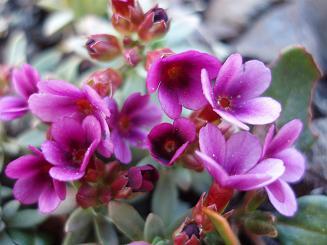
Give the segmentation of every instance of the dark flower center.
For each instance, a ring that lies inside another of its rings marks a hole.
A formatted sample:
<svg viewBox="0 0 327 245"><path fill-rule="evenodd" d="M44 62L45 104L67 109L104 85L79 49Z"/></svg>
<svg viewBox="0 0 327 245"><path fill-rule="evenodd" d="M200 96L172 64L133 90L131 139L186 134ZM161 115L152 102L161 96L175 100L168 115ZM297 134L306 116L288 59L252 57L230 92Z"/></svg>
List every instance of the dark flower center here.
<svg viewBox="0 0 327 245"><path fill-rule="evenodd" d="M231 102L229 98L224 97L220 97L218 100L218 104L223 108L226 109L230 108L231 104Z"/></svg>
<svg viewBox="0 0 327 245"><path fill-rule="evenodd" d="M78 148L80 149L73 149L72 154L72 159L74 163L79 164L81 163L84 157L86 150L82 148Z"/></svg>
<svg viewBox="0 0 327 245"><path fill-rule="evenodd" d="M130 125L130 120L128 116L126 115L125 115L121 117L119 121L119 127L121 130L126 132L129 129Z"/></svg>
<svg viewBox="0 0 327 245"><path fill-rule="evenodd" d="M182 66L178 65L174 65L170 67L167 70L167 74L170 79L175 80L179 79L181 75L180 75L182 72Z"/></svg>
<svg viewBox="0 0 327 245"><path fill-rule="evenodd" d="M176 151L177 150L177 146L176 141L171 139L167 139L165 143L164 144L164 150L165 148L166 152L171 153Z"/></svg>
<svg viewBox="0 0 327 245"><path fill-rule="evenodd" d="M92 114L93 110L93 107L88 100L84 99L80 99L76 101L76 105L79 111L84 114L87 115Z"/></svg>
<svg viewBox="0 0 327 245"><path fill-rule="evenodd" d="M200 237L200 230L197 224L195 223L190 223L185 226L184 227L182 231L182 232L186 233L189 238L191 238L193 234L194 235L199 239Z"/></svg>
<svg viewBox="0 0 327 245"><path fill-rule="evenodd" d="M49 173L49 171L52 167L52 165L47 162L44 162L43 166L41 168L41 172L44 173Z"/></svg>

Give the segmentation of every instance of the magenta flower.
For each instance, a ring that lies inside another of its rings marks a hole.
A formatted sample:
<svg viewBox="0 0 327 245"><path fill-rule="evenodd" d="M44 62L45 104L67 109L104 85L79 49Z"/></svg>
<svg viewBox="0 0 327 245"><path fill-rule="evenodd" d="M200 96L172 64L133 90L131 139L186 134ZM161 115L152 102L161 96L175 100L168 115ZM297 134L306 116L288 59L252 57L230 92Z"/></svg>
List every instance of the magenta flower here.
<svg viewBox="0 0 327 245"><path fill-rule="evenodd" d="M20 70L15 68L12 75L13 88L17 95L5 96L0 99L0 120L10 121L23 116L28 112L28 102L27 104L28 99L33 93L37 93L38 89L37 84L40 79L38 72L31 66L27 64L23 64Z"/></svg>
<svg viewBox="0 0 327 245"><path fill-rule="evenodd" d="M49 171L52 166L50 163L45 160L43 153L30 145L29 149L35 154L25 155L9 163L5 171L6 175L10 178L17 179L13 191L15 198L24 204L32 204L38 202L39 210L42 212L47 213L51 212L57 208L61 201L65 199L66 193L66 188L65 183L54 179L49 175Z"/></svg>
<svg viewBox="0 0 327 245"><path fill-rule="evenodd" d="M149 192L153 190L155 184L159 178L159 174L156 168L149 164L138 167L131 167L128 171L128 186L132 188L133 191L144 192Z"/></svg>
<svg viewBox="0 0 327 245"><path fill-rule="evenodd" d="M153 128L150 132L148 136L148 144L150 152L153 158L154 158L165 165L170 166L180 157L190 143L195 140L196 134L195 126L192 122L184 118L180 118L175 120L173 124L163 123L159 124Z"/></svg>
<svg viewBox="0 0 327 245"><path fill-rule="evenodd" d="M149 92L152 93L158 89L158 97L162 107L165 112L170 118L175 119L179 117L182 110L182 106L189 109L198 110L206 104L206 100L202 93L201 82L201 70L206 68L210 79L214 79L217 75L221 63L214 57L208 54L195 51L188 51L183 53L167 56L163 56L155 61L151 66L147 76L147 87Z"/></svg>
<svg viewBox="0 0 327 245"><path fill-rule="evenodd" d="M114 153L117 159L124 163L129 163L132 157L129 145L144 147L147 134L146 128L152 127L161 120L161 113L158 107L150 101L150 97L147 95L142 96L140 93L132 93L126 100L120 112L119 112L117 104L113 99L108 99L111 116L108 121L111 132L112 141L114 145Z"/></svg>
<svg viewBox="0 0 327 245"><path fill-rule="evenodd" d="M48 161L54 165L50 170L51 177L61 181L70 181L80 179L85 175L85 171L90 161L100 142L101 136L101 128L97 119L93 116L89 116L84 119L82 123L75 119L65 117L52 124L51 132L52 140L49 140L42 144L41 148L47 161Z"/></svg>
<svg viewBox="0 0 327 245"><path fill-rule="evenodd" d="M208 76L208 71L202 69L201 78L203 91L206 98L217 114L227 121L238 126L239 127L248 130L249 128L245 123L255 125L259 125L271 123L277 119L281 111L281 107L279 103L271 98L267 97L258 97L269 87L271 80L271 71L262 62L255 60L251 60L242 65L242 57L238 54L233 54L225 62L220 69L214 86L212 86L210 72Z"/></svg>
<svg viewBox="0 0 327 245"><path fill-rule="evenodd" d="M277 210L282 214L288 216L293 216L297 209L297 203L295 195L288 183L298 182L305 172L305 160L303 156L299 151L295 149L293 145L299 136L302 129L302 124L300 120L296 119L287 123L279 130L274 137L275 125L271 126L267 134L264 145L262 156L263 159L270 158L274 158L282 160L286 170L280 178L271 184L265 187L270 201Z"/></svg>
<svg viewBox="0 0 327 245"><path fill-rule="evenodd" d="M272 183L280 177L284 172L285 168L281 160L273 158L268 158L259 162L262 151L259 140L253 135L247 132L239 132L233 135L226 141L224 137L218 128L212 124L208 124L200 130L199 136L200 152L196 151L197 156L201 159L204 166L217 183L223 187L236 189L246 191L263 187Z"/></svg>
<svg viewBox="0 0 327 245"><path fill-rule="evenodd" d="M71 84L64 81L56 80L49 80L47 81L42 81L38 83L39 93L31 96L29 100L29 105L32 112L41 119L46 122L55 122L64 117L72 117L81 121L87 116L92 115L97 118L101 126L102 132L102 138L98 149L99 153L108 158L112 152L112 144L110 140L110 134L106 119L110 116L110 112L104 100L98 95L96 91L86 84L80 89Z"/></svg>

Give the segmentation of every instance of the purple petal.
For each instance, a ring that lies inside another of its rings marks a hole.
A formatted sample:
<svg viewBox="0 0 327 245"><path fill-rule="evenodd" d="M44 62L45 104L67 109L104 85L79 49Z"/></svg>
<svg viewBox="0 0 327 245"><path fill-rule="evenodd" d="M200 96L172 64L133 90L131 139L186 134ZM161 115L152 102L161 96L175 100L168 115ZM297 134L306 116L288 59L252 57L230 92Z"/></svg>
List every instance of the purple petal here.
<svg viewBox="0 0 327 245"><path fill-rule="evenodd" d="M61 200L64 200L66 196L66 184L67 183L63 182L53 179L53 185L56 193Z"/></svg>
<svg viewBox="0 0 327 245"><path fill-rule="evenodd" d="M245 130L249 130L249 127L236 118L234 115L228 112L217 109L214 109L215 112L221 117L228 122L240 128Z"/></svg>
<svg viewBox="0 0 327 245"><path fill-rule="evenodd" d="M165 164L168 166L174 165L173 164L184 152L188 146L189 144L189 142L187 142L185 143L178 148L173 156L169 162L170 163Z"/></svg>
<svg viewBox="0 0 327 245"><path fill-rule="evenodd" d="M251 99L259 96L269 87L271 80L271 73L270 69L265 66L262 62L256 60L252 60L245 63L242 73L239 79L235 79L229 87L228 95L241 101Z"/></svg>
<svg viewBox="0 0 327 245"><path fill-rule="evenodd" d="M261 97L252 99L236 104L234 108L233 108L235 115L240 121L254 125L261 125L271 123L275 121L279 116L281 111L281 107L280 103L273 99L268 97Z"/></svg>
<svg viewBox="0 0 327 245"><path fill-rule="evenodd" d="M205 154L214 160L221 165L225 164L224 163L225 155L225 141L224 137L219 129L215 126L211 124L207 124L205 127L201 128L200 132L199 133L199 143L201 152Z"/></svg>
<svg viewBox="0 0 327 245"><path fill-rule="evenodd" d="M208 72L204 69L201 72L201 76L202 90L205 97L209 103L212 107L216 107L216 103L217 104L214 98L213 90L211 82L209 78Z"/></svg>
<svg viewBox="0 0 327 245"><path fill-rule="evenodd" d="M165 112L170 118L175 119L179 117L182 111L182 107L179 103L178 97L176 93L177 92L172 89L168 88L165 84L161 84L159 88L158 95L159 100L162 107L162 108Z"/></svg>
<svg viewBox="0 0 327 245"><path fill-rule="evenodd" d="M285 182L281 180L276 181L265 188L267 192L269 199L272 204L277 210L277 211L286 216L293 216L297 210L297 203L295 195L293 191L289 185Z"/></svg>
<svg viewBox="0 0 327 245"><path fill-rule="evenodd" d="M93 116L88 116L83 120L82 125L83 131L85 132L86 142L90 142L88 143L94 142L92 141L100 142L101 136L101 129L99 121Z"/></svg>
<svg viewBox="0 0 327 245"><path fill-rule="evenodd" d="M128 178L129 186L130 186L134 189L140 189L142 185L143 179L141 171L141 169L137 167L131 167L128 171Z"/></svg>
<svg viewBox="0 0 327 245"><path fill-rule="evenodd" d="M85 92L87 98L95 108L99 111L104 114L105 117L110 117L110 112L105 102L94 89L87 85L84 85L83 89Z"/></svg>
<svg viewBox="0 0 327 245"><path fill-rule="evenodd" d="M52 183L49 183L49 184L45 186L40 196L38 201L39 209L42 213L49 213L55 210L59 205L61 201L57 194L56 193Z"/></svg>
<svg viewBox="0 0 327 245"><path fill-rule="evenodd" d="M187 141L191 142L195 140L196 135L196 131L195 126L191 121L185 118L177 118L173 123L174 130L176 130L179 135L181 135L184 140Z"/></svg>
<svg viewBox="0 0 327 245"><path fill-rule="evenodd" d="M285 150L274 155L275 158L281 159L284 163L286 169L282 177L281 177L284 181L289 182L295 182L301 179L301 178L304 174L305 170L305 160L302 154L294 148L290 148Z"/></svg>
<svg viewBox="0 0 327 245"><path fill-rule="evenodd" d="M37 174L35 173L39 171L40 166L42 166L42 160L44 160L36 156L32 155L25 155L9 163L6 168L5 172L8 177L11 178L15 179L22 178L32 175Z"/></svg>
<svg viewBox="0 0 327 245"><path fill-rule="evenodd" d="M162 113L160 109L157 105L152 104L148 104L148 106L142 109L144 110L140 111L138 112L140 113L132 115L134 116L131 119L131 123L132 121L133 126L138 127L151 127L160 122L162 117Z"/></svg>
<svg viewBox="0 0 327 245"><path fill-rule="evenodd" d="M148 72L146 80L146 85L149 92L150 93L152 93L156 91L159 86L161 78L161 69L162 65L161 64L161 59L163 58L159 58L152 64L149 71Z"/></svg>
<svg viewBox="0 0 327 245"><path fill-rule="evenodd" d="M268 148L274 136L275 130L275 125L271 125L269 129L268 130L268 131L264 140L262 152L262 156L263 158L266 154Z"/></svg>
<svg viewBox="0 0 327 245"><path fill-rule="evenodd" d="M46 122L54 122L63 117L67 117L72 116L78 112L75 99L70 97L61 96L48 94L33 94L29 99L28 103L31 110L33 114L34 114Z"/></svg>
<svg viewBox="0 0 327 245"><path fill-rule="evenodd" d="M6 96L0 99L0 120L9 121L24 116L28 110L28 106L26 100L22 98L13 96Z"/></svg>
<svg viewBox="0 0 327 245"><path fill-rule="evenodd" d="M42 175L36 174L35 175L26 177L25 178L21 178L17 180L14 186L13 193L15 198L24 204L31 204L37 202L39 197L43 190L49 179Z"/></svg>
<svg viewBox="0 0 327 245"><path fill-rule="evenodd" d="M296 141L300 134L302 129L302 123L299 119L294 119L283 126L278 132L271 142L267 150L267 153L269 156L279 152L289 147L294 144L295 140Z"/></svg>
<svg viewBox="0 0 327 245"><path fill-rule="evenodd" d="M137 129L131 129L130 131L129 129L128 135L125 136L128 141L133 145L139 147L144 147L146 143L146 141L147 133L141 130Z"/></svg>
<svg viewBox="0 0 327 245"><path fill-rule="evenodd" d="M139 93L134 93L128 96L128 97L125 101L123 106L121 110L121 113L128 115L131 117L135 116L134 115L134 113L137 113L142 112L143 108L149 103L150 99L149 95L143 95L143 96Z"/></svg>
<svg viewBox="0 0 327 245"><path fill-rule="evenodd" d="M245 173L256 165L259 160L261 156L261 146L259 140L253 135L247 132L242 131L232 135L226 142L226 152L224 165L223 165L226 171L229 175L236 175Z"/></svg>
<svg viewBox="0 0 327 245"><path fill-rule="evenodd" d="M95 140L96 141L93 141L89 147L88 147L86 152L85 152L83 160L79 171L81 172L85 172L86 169L89 163L97 148L99 144L99 141Z"/></svg>
<svg viewBox="0 0 327 245"><path fill-rule="evenodd" d="M80 145L84 144L85 141L86 143L86 137L85 132L81 123L77 120L72 118L66 117L64 117L52 124L51 130L51 134L54 140L59 144L61 149L68 151L75 145Z"/></svg>
<svg viewBox="0 0 327 245"><path fill-rule="evenodd" d="M59 143L54 141L47 141L42 144L41 148L46 160L54 165L58 166L65 165L69 165L70 163L69 159L67 157L67 152L63 150Z"/></svg>
<svg viewBox="0 0 327 245"><path fill-rule="evenodd" d="M14 69L12 76L12 81L16 92L20 95L26 99L28 99L31 94L36 93L37 93L38 89L37 88L37 84L40 79L40 77L37 71L31 66L27 64L24 64L21 68L20 70L16 69Z"/></svg>
<svg viewBox="0 0 327 245"><path fill-rule="evenodd" d="M239 54L231 54L227 59L221 67L218 74L214 88L214 93L215 95L228 96L231 90L228 88L233 86L233 81L238 81L237 79L239 78L242 70L242 56Z"/></svg>
<svg viewBox="0 0 327 245"><path fill-rule="evenodd" d="M116 125L119 119L119 111L118 106L115 100L111 98L107 97L106 96L105 101L109 109L110 113L111 114L109 118L107 118L107 121L110 127L116 127Z"/></svg>
<svg viewBox="0 0 327 245"><path fill-rule="evenodd" d="M85 173L86 172L80 172L80 170L76 168L74 168L67 166L66 167L62 166L57 166L59 167L52 167L49 172L51 177L57 180L62 181L72 181L77 180L83 177Z"/></svg>
<svg viewBox="0 0 327 245"><path fill-rule="evenodd" d="M40 93L45 93L53 95L63 96L72 98L76 99L80 99L84 97L84 95L82 91L72 84L69 83L65 81L59 80L46 80L38 83L38 87L40 91Z"/></svg>
<svg viewBox="0 0 327 245"><path fill-rule="evenodd" d="M127 143L118 132L117 130L113 130L111 136L112 134L112 139L114 146L114 153L117 159L118 159L123 163L129 163L131 160L132 159L131 152Z"/></svg>
<svg viewBox="0 0 327 245"><path fill-rule="evenodd" d="M204 166L208 172L214 179L218 184L223 185L225 182L229 177L225 171L219 163L218 163L210 157L202 153L203 152L195 151L196 155L200 158Z"/></svg>
<svg viewBox="0 0 327 245"><path fill-rule="evenodd" d="M224 185L228 187L237 189L245 191L250 190L257 189L266 186L270 184L279 178L283 173L285 169L283 162L277 159L267 159L262 161L256 165L253 169L246 173L241 175L237 175L231 176L225 181Z"/></svg>

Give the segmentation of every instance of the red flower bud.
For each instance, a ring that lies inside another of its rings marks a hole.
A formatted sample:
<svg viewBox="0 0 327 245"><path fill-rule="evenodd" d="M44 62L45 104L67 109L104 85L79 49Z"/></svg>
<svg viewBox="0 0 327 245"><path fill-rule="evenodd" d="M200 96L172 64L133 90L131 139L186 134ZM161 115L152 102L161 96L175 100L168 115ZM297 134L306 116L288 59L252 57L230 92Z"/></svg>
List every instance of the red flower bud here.
<svg viewBox="0 0 327 245"><path fill-rule="evenodd" d="M113 13L117 13L123 16L128 17L129 17L130 13L130 8L134 8L136 4L136 1L134 0L112 0L111 3L112 3L112 7Z"/></svg>
<svg viewBox="0 0 327 245"><path fill-rule="evenodd" d="M137 47L136 47L129 49L125 50L124 55L124 57L127 63L128 64L133 67L135 67L141 60L141 56L139 52L139 48Z"/></svg>
<svg viewBox="0 0 327 245"><path fill-rule="evenodd" d="M121 48L117 38L115 36L107 34L97 34L95 35L91 35L88 39L85 45L87 49L90 56L94 59L101 61L108 61L112 60L121 54Z"/></svg>
<svg viewBox="0 0 327 245"><path fill-rule="evenodd" d="M152 51L147 52L146 59L145 67L147 71L149 70L151 65L152 65L154 61L160 58L163 58L173 54L175 53L170 49L168 48L161 48L163 49L159 49Z"/></svg>
<svg viewBox="0 0 327 245"><path fill-rule="evenodd" d="M203 235L199 226L194 220L190 220L189 218L186 218L184 222L182 224L175 232L173 236L174 238L174 245L199 245L201 244L200 240Z"/></svg>
<svg viewBox="0 0 327 245"><path fill-rule="evenodd" d="M77 193L76 196L76 201L81 207L86 208L94 206L98 205L97 204L98 194L97 187L95 186L91 186L91 185L87 183L83 183L79 188Z"/></svg>
<svg viewBox="0 0 327 245"><path fill-rule="evenodd" d="M109 68L101 71L97 71L91 74L87 80L87 84L97 91L98 94L102 97L104 97L113 94L116 90L120 86L122 82L122 78L119 72L111 68Z"/></svg>
<svg viewBox="0 0 327 245"><path fill-rule="evenodd" d="M154 7L145 14L145 18L138 28L138 34L140 39L147 42L160 37L162 36L168 31L169 27L169 22L167 14L165 10L161 8L155 7Z"/></svg>
<svg viewBox="0 0 327 245"><path fill-rule="evenodd" d="M148 192L152 191L153 188L159 177L159 174L156 168L149 164L139 167L131 167L128 171L128 186L132 188L133 191Z"/></svg>

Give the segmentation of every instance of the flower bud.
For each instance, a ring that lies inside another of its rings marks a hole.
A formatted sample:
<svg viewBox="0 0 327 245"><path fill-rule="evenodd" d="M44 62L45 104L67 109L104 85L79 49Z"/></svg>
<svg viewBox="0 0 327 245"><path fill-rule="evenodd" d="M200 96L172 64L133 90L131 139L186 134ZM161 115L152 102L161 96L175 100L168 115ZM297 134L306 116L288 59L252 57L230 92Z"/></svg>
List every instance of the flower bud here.
<svg viewBox="0 0 327 245"><path fill-rule="evenodd" d="M162 36L168 31L169 27L169 22L167 14L165 10L161 8L157 7L154 7L145 14L145 17L143 21L140 25L138 29L138 34L140 39L146 42L153 40Z"/></svg>
<svg viewBox="0 0 327 245"><path fill-rule="evenodd" d="M148 71L153 63L154 63L157 59L166 57L175 53L170 49L168 48L161 48L163 49L159 49L152 51L147 52L146 58L145 69Z"/></svg>
<svg viewBox="0 0 327 245"><path fill-rule="evenodd" d="M157 181L159 177L159 174L156 168L149 164L139 167L131 167L128 171L128 186L132 188L133 191L138 192L149 192L153 190L154 185Z"/></svg>
<svg viewBox="0 0 327 245"><path fill-rule="evenodd" d="M137 47L133 47L135 48L128 49L124 51L124 57L126 61L126 63L133 67L135 67L141 60L141 56L139 52L139 48Z"/></svg>
<svg viewBox="0 0 327 245"><path fill-rule="evenodd" d="M202 233L200 228L198 224L193 220L186 218L184 222L182 224L177 230L174 234L174 244L177 245L200 245L201 243L200 241Z"/></svg>
<svg viewBox="0 0 327 245"><path fill-rule="evenodd" d="M120 86L122 82L122 78L119 72L111 68L109 68L101 71L97 71L91 74L87 80L87 84L97 91L98 94L102 97L109 96L107 95L112 95Z"/></svg>
<svg viewBox="0 0 327 245"><path fill-rule="evenodd" d="M87 49L90 56L94 59L101 61L108 61L112 60L121 54L121 48L117 38L115 36L107 34L97 34L95 35L91 35L88 39L85 45Z"/></svg>
<svg viewBox="0 0 327 245"><path fill-rule="evenodd" d="M113 13L117 13L121 15L122 16L129 17L130 13L130 9L135 7L136 3L136 1L134 0L112 0L111 3L112 3L112 7Z"/></svg>

